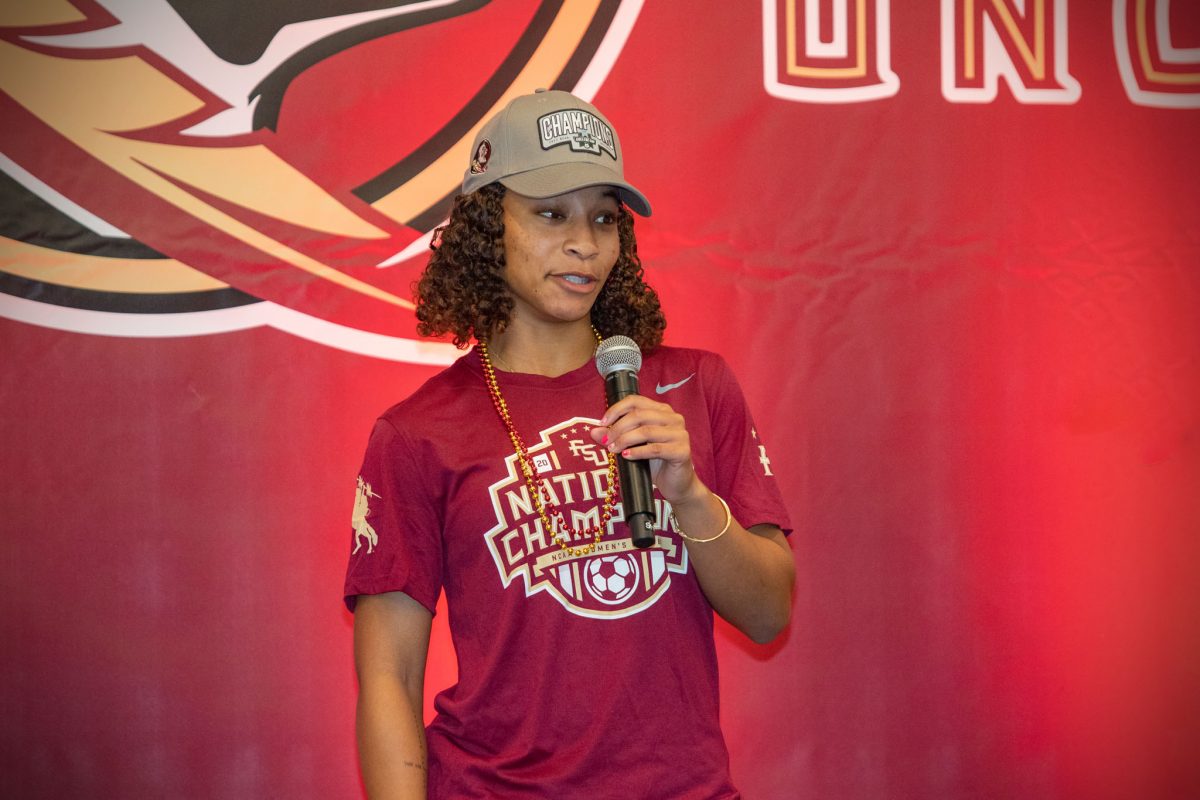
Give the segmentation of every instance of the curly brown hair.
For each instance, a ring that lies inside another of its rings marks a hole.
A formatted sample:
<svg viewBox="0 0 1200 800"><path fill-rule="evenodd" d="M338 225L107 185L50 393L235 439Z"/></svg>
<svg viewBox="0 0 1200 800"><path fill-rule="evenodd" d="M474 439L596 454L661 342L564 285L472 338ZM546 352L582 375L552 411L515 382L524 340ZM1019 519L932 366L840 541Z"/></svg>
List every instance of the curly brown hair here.
<svg viewBox="0 0 1200 800"><path fill-rule="evenodd" d="M505 265L503 207L504 186L495 182L468 194L457 195L448 224L439 230L427 266L414 286L417 302L418 333L423 336L439 336L451 332L455 346L466 348L473 339L483 340L506 329L514 303L503 277ZM657 294L644 280L643 268L638 255L632 214L622 205L618 209L619 256L591 311L591 322L602 336L621 334L631 337L645 351L660 345L666 324Z"/></svg>

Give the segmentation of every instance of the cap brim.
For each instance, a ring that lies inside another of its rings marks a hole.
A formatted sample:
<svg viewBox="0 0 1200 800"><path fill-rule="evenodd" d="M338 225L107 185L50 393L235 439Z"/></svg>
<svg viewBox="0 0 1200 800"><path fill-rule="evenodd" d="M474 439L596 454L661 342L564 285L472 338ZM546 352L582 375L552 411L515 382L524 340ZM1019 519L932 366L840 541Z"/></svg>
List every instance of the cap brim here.
<svg viewBox="0 0 1200 800"><path fill-rule="evenodd" d="M651 207L645 196L629 183L619 179L614 172L601 164L572 162L545 166L524 172L506 176L499 180L505 187L526 197L541 198L551 197L579 189L595 186L612 186L617 190L622 202L641 216L647 217L651 216Z"/></svg>

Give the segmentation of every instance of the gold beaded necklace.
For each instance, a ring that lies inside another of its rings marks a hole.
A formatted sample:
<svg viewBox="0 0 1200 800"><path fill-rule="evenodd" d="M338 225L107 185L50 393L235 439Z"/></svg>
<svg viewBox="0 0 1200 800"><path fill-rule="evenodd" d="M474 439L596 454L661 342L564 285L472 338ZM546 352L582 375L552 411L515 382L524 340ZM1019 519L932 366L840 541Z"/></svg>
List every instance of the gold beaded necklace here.
<svg viewBox="0 0 1200 800"><path fill-rule="evenodd" d="M587 555L595 550L613 515L618 482L615 456L606 451L607 460L608 486L604 500L599 524L581 531L567 526L564 514L551 499L550 492L545 479L536 479L528 450L514 424L500 390L486 341L480 340L479 346L486 382L492 402L514 447L522 473L534 505L543 524L563 551L573 556ZM590 536L594 538L585 546L572 546L568 543L573 539ZM593 329L598 342L602 337ZM562 538L564 534L569 534L567 539Z"/></svg>

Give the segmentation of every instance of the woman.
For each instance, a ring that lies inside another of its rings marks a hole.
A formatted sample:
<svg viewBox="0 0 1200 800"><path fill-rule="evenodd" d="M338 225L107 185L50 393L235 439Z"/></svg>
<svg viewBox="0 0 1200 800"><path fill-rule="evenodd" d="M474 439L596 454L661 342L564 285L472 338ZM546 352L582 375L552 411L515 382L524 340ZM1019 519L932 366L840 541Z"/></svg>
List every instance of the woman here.
<svg viewBox="0 0 1200 800"><path fill-rule="evenodd" d="M649 216L649 202L625 179L619 139L599 110L565 92L542 91L515 99L480 130L459 198L417 288L421 334L452 333L458 346L479 345L377 421L357 484L355 540L344 593L355 618L360 760L368 795L376 797L736 798L718 720L713 610L758 642L773 639L789 621L794 565L783 532L789 524L736 382L720 358L710 353L659 346L665 325L655 293L644 283L628 208ZM650 461L658 513L655 544L635 550L617 510L615 455ZM426 732L422 725L423 678L432 616L440 591L446 593L460 681L436 698L437 716ZM646 353L639 380L647 393L606 406L603 381L591 362L600 336L630 335Z"/></svg>

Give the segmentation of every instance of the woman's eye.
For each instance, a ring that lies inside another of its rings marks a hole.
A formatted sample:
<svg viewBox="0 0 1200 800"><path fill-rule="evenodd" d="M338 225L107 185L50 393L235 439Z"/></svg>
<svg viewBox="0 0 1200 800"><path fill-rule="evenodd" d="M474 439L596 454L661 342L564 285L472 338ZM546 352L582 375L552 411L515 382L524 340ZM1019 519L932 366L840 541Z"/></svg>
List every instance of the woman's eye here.
<svg viewBox="0 0 1200 800"><path fill-rule="evenodd" d="M596 217L596 222L600 224L609 225L615 223L617 219L617 216L615 212L605 212Z"/></svg>

